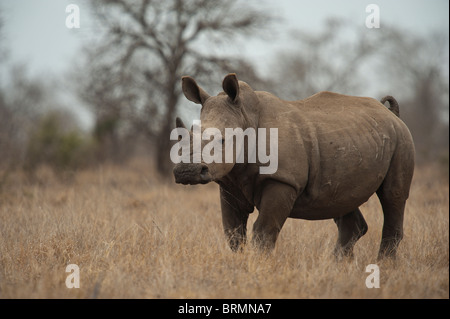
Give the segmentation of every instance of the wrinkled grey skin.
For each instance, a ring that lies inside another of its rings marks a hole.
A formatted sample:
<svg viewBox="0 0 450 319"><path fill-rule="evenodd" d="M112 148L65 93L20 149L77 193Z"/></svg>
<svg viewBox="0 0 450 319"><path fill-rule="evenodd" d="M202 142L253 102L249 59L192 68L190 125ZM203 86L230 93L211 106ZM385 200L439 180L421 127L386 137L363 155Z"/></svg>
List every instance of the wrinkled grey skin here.
<svg viewBox="0 0 450 319"><path fill-rule="evenodd" d="M278 128L278 169L276 173L268 175L259 174L260 163L224 164L194 164L180 163L175 166L174 175L177 183L190 184L207 183L213 181L220 185L220 192L223 226L231 248L234 252L245 243L248 216L256 207L260 213L253 226L252 244L264 250L272 249L287 217L311 220L334 219L338 229L338 238L335 250L336 256L351 256L355 242L367 232L367 224L358 208L376 192L382 205L384 221L379 257L389 256L394 257L399 243L403 236L403 217L414 169L414 146L410 132L398 116L398 103L390 96L382 100L391 103L390 110L373 98L348 96L329 92L321 92L303 100L295 101L284 101L269 93L254 91L247 83L237 80L236 74L228 74L223 81L223 91L216 96L210 96L196 84L195 80L189 77L182 77L183 92L189 100L202 105L200 117L202 128L213 127L219 128L224 136L224 128L246 127L261 128ZM185 125L177 119L177 127Z"/></svg>

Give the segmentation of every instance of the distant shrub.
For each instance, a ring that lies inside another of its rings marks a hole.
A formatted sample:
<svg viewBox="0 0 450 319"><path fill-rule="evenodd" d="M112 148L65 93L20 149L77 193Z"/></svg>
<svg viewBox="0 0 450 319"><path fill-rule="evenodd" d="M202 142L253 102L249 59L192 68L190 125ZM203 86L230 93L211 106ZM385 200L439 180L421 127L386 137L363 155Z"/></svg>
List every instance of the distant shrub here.
<svg viewBox="0 0 450 319"><path fill-rule="evenodd" d="M77 169L88 164L90 160L93 149L93 144L90 137L84 136L82 132L74 130L70 131L64 126L64 122L59 113L52 112L44 116L37 125L36 129L31 132L28 141L24 166L27 171L34 171L40 164L46 164L50 166L57 172L63 172Z"/></svg>

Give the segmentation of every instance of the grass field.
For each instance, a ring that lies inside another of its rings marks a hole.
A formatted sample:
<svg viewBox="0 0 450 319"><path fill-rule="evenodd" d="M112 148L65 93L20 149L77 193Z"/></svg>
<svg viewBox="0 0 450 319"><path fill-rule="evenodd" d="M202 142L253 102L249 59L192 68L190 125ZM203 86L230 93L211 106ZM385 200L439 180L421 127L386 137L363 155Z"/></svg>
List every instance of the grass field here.
<svg viewBox="0 0 450 319"><path fill-rule="evenodd" d="M355 246L355 259L338 262L331 255L337 236L337 229L333 221L309 221L288 219L279 237L275 251L268 256L260 255L247 246L242 253L233 253L227 246L222 229L218 189L218 185L186 186L157 182L147 164L135 162L123 168L106 165L97 169L82 171L73 176L70 181L62 182L48 169L41 169L32 184L19 172L12 172L0 190L0 298L449 298L449 193L448 180L437 170L429 167L416 170L410 198L407 204L404 228L405 236L399 248L397 261L376 262L383 220L380 205L375 195L361 209L369 226L369 231ZM380 288L367 289L365 282L368 275L365 270L368 264L378 264L380 271ZM65 283L67 275L66 266L70 264L78 264L80 272L80 288L67 288ZM257 213L253 212L249 221L249 236Z"/></svg>

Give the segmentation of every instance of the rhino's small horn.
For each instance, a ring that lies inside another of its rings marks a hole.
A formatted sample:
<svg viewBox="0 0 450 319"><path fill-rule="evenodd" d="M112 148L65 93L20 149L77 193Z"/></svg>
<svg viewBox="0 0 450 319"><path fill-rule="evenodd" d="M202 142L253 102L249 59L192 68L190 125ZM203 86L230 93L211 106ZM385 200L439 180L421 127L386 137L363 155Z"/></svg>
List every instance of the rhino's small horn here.
<svg viewBox="0 0 450 319"><path fill-rule="evenodd" d="M184 123L181 119L182 118L176 117L176 127L179 128L186 128L185 124Z"/></svg>

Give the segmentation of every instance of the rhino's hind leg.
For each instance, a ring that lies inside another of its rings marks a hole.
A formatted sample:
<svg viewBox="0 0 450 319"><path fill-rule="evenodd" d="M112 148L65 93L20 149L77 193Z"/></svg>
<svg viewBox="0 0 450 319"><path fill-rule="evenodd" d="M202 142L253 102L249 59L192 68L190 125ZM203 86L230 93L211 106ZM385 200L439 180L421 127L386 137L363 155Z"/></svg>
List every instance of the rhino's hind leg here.
<svg viewBox="0 0 450 319"><path fill-rule="evenodd" d="M346 257L353 257L353 248L358 239L360 238L367 232L368 228L367 224L359 209L359 208L351 212L338 218L334 218L335 223L337 224L338 230L338 239L334 251L334 253L337 258Z"/></svg>
<svg viewBox="0 0 450 319"><path fill-rule="evenodd" d="M394 156L391 161L391 165L387 174L382 184L376 192L381 204L383 210L384 220L382 232L382 236L378 259L385 257L395 257L398 246L403 237L403 227L404 213L406 201L409 195L409 191L413 174L414 164L413 154L404 151L398 153L402 156Z"/></svg>
<svg viewBox="0 0 450 319"><path fill-rule="evenodd" d="M378 259L382 259L384 257L395 257L398 246L403 237L403 226L404 212L406 201L392 196L387 196L381 191L377 193L383 209L384 219L382 234L382 238L379 252Z"/></svg>

